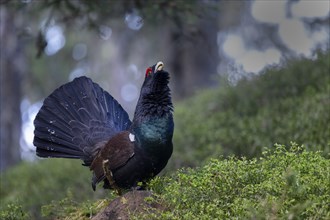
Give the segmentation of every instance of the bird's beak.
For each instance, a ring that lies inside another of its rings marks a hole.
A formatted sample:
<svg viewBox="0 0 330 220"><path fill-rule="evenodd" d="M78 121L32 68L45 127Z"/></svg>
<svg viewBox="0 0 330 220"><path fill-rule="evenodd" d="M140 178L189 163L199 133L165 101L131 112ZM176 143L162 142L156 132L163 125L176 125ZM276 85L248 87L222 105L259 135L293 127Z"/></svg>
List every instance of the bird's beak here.
<svg viewBox="0 0 330 220"><path fill-rule="evenodd" d="M155 69L156 71L157 72L163 70L164 65L163 62L159 61L156 65Z"/></svg>

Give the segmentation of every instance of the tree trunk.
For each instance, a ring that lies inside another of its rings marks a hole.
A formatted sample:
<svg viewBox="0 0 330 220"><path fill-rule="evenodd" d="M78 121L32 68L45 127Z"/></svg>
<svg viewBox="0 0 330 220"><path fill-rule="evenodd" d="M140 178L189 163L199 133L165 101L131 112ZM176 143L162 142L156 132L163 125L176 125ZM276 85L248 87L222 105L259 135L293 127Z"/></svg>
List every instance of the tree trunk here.
<svg viewBox="0 0 330 220"><path fill-rule="evenodd" d="M17 30L17 18L14 18L14 13L12 13L5 7L0 7L0 40L1 44L0 61L0 68L1 76L0 74L1 89L0 100L1 112L0 117L1 121L0 137L1 143L0 148L1 152L0 169L2 171L13 165L17 164L21 160L20 155L20 145L19 145L21 134L21 114L20 109L21 93L21 82L22 72L24 71L25 63L25 58L22 49L22 43L18 37Z"/></svg>
<svg viewBox="0 0 330 220"><path fill-rule="evenodd" d="M208 14L204 14L202 19L199 19L197 23L192 26L187 26L186 18L182 16L178 15L174 18L174 25L169 23L168 30L169 33L167 37L170 48L165 48L165 50L170 50L168 56L170 69L173 73L173 94L174 98L179 99L192 95L199 89L211 86L216 84L214 77L217 73L217 68L219 61L219 56L217 43L218 21L219 14L213 11Z"/></svg>

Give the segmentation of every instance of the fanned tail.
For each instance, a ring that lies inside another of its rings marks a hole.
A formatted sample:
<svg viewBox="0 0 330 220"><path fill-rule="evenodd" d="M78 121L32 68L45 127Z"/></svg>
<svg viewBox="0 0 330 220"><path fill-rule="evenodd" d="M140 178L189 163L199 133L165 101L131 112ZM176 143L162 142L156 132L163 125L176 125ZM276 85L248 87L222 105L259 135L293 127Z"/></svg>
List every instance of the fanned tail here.
<svg viewBox="0 0 330 220"><path fill-rule="evenodd" d="M33 143L37 147L36 151L38 156L45 157L78 158L83 160L86 165L90 165L95 155L102 146L112 137L120 131L126 130L130 127L131 122L127 113L113 97L90 79L86 77L80 77L60 87L47 97L44 102L34 121L35 128L34 135L35 135Z"/></svg>

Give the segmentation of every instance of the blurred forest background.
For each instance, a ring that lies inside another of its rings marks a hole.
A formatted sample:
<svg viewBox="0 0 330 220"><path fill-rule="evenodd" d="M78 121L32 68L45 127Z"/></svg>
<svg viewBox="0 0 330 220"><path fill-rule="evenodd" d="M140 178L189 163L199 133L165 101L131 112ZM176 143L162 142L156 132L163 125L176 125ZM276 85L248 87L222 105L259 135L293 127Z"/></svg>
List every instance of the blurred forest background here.
<svg viewBox="0 0 330 220"><path fill-rule="evenodd" d="M1 0L1 171L23 159L34 160L32 143L33 129L32 121L44 98L60 85L78 76L87 75L112 94L131 115L134 110L145 69L159 60L164 62L168 71L172 74L171 85L175 100L180 100L198 92L202 88L219 86L220 80L227 80L234 86L241 78L248 78L259 73L269 65L279 65L288 59L299 56L315 59L315 49L329 50L329 2L320 0L312 3L308 1L214 1L210 0L192 1L139 0L113 1L46 0L42 1L24 0L5 1Z"/></svg>
<svg viewBox="0 0 330 220"><path fill-rule="evenodd" d="M185 166L193 167L202 164L206 158L222 155L227 156L233 154L240 156L254 157L260 155L262 148L271 146L277 142L286 143L296 141L314 150L329 152L329 121L329 38L330 12L328 0L304 1L291 0L273 1L177 0L28 0L0 0L0 36L1 52L0 60L1 82L1 186L3 182L3 174L7 169L24 161L24 169L30 169L37 160L33 144L33 120L42 104L43 99L59 86L79 76L85 75L91 78L118 100L131 116L135 107L146 68L161 60L171 75L171 85L175 106L175 120L176 126L174 142L176 148L167 170L172 170ZM75 167L70 171L73 163L58 160L60 164L55 173L68 167L67 173L62 182L64 182L80 168ZM76 186L85 181L89 174L86 168L85 174L75 180ZM50 201L53 197L44 192L42 201ZM39 170L39 174L47 176L47 172ZM36 175L30 178L40 178Z"/></svg>

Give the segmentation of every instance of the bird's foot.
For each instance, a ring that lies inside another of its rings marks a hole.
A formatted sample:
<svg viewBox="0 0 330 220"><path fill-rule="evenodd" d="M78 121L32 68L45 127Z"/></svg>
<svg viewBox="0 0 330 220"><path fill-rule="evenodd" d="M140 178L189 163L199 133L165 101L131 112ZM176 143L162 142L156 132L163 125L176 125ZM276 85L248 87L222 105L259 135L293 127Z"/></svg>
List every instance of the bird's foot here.
<svg viewBox="0 0 330 220"><path fill-rule="evenodd" d="M108 179L110 186L110 187L114 189L118 195L122 195L121 189L117 186L113 178L113 175L110 169L109 168L109 160L107 159L108 160L103 160L103 170L107 179Z"/></svg>

